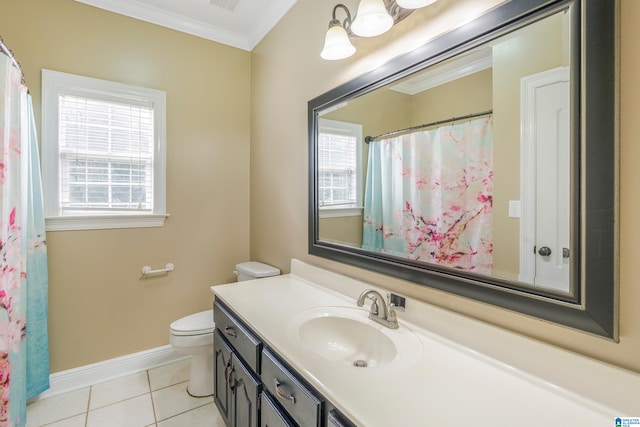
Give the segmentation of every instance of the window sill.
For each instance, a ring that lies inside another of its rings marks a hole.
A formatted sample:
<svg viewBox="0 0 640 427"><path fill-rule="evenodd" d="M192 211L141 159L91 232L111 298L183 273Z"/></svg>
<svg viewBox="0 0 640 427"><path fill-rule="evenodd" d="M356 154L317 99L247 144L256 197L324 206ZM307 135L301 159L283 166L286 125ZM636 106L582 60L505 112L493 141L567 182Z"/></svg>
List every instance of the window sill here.
<svg viewBox="0 0 640 427"><path fill-rule="evenodd" d="M319 208L319 218L331 218L344 217L361 216L364 208L353 207L349 208Z"/></svg>
<svg viewBox="0 0 640 427"><path fill-rule="evenodd" d="M166 218L169 217L169 214L146 214L144 215L133 215L83 216L48 217L45 219L46 231L62 231L81 230L104 229L135 228L158 227L162 227Z"/></svg>

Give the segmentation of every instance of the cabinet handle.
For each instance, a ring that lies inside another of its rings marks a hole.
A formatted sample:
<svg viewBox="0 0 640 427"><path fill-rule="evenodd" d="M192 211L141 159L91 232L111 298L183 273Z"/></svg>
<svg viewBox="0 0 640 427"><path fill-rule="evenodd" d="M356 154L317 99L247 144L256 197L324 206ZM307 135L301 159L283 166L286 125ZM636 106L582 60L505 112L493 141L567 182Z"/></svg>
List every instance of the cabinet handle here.
<svg viewBox="0 0 640 427"><path fill-rule="evenodd" d="M294 404L295 404L295 397L292 395L288 395L281 390L280 387L281 384L277 378L274 378L274 384L277 396L285 400L290 401Z"/></svg>
<svg viewBox="0 0 640 427"><path fill-rule="evenodd" d="M229 359L224 369L224 379L228 386L229 382L229 378L230 376L229 369L233 367L232 366L231 359Z"/></svg>
<svg viewBox="0 0 640 427"><path fill-rule="evenodd" d="M232 376L235 369L235 366L231 366L231 368L228 374L227 381L228 388L233 391L235 384L232 384Z"/></svg>
<svg viewBox="0 0 640 427"><path fill-rule="evenodd" d="M232 327L227 326L226 328L225 326L225 334L228 336L235 337L233 338L237 337L237 333L235 331Z"/></svg>

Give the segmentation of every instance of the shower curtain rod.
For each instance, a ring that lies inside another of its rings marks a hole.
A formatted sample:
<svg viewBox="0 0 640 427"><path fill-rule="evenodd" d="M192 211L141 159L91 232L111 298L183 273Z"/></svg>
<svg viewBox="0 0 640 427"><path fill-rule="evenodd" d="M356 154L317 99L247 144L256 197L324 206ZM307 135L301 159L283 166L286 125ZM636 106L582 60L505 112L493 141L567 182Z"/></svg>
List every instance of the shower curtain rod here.
<svg viewBox="0 0 640 427"><path fill-rule="evenodd" d="M8 56L12 63L14 67L18 69L20 71L22 84L25 84L24 74L22 70L21 66L17 60L16 60L12 51L8 47L5 43L1 35L0 37L0 49L4 54Z"/></svg>
<svg viewBox="0 0 640 427"><path fill-rule="evenodd" d="M395 135L436 125L448 123L468 119L485 115L488 115L493 113L492 109L484 111L470 114L462 116L454 117L449 119L436 121L429 123L414 126L382 134L375 136L366 136L365 141L367 144L371 142L381 138Z"/></svg>

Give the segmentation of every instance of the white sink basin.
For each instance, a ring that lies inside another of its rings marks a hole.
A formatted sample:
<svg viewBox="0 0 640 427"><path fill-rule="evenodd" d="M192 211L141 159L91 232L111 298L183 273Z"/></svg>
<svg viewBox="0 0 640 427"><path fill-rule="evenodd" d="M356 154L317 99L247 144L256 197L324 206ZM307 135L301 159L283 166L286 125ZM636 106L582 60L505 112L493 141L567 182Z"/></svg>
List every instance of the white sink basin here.
<svg viewBox="0 0 640 427"><path fill-rule="evenodd" d="M422 347L417 335L401 324L399 329L391 329L368 319L368 310L346 307L321 307L305 311L298 315L292 322L289 329L293 336L302 346L308 352L327 361L340 365L358 368L369 368L390 365L397 362L401 362L405 365L417 360L422 354Z"/></svg>

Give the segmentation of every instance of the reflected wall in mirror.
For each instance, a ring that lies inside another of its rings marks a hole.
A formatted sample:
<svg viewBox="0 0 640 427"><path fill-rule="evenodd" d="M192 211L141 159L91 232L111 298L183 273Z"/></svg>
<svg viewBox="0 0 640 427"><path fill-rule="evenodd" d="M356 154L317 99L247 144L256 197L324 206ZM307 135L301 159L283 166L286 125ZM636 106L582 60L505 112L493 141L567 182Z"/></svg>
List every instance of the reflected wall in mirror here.
<svg viewBox="0 0 640 427"><path fill-rule="evenodd" d="M376 70L310 101L310 252L515 309L614 338L615 232L615 178L614 7L591 0L559 1L533 0L506 4L471 23L478 36L470 36L465 29L454 30L416 51L394 60L383 70ZM612 251L599 259L604 272L594 277L585 260L602 249L590 249L594 243L605 244ZM589 42L589 26L606 33L605 47ZM606 296L599 308L594 289ZM603 317L587 328L580 323L593 323L594 312ZM590 57L604 59L605 65L586 60ZM590 79L601 87L599 91L587 85ZM611 213L601 219L595 208ZM586 121L590 115L600 119L598 124ZM568 306L575 311L561 312L555 309ZM574 313L589 319L575 322ZM598 134L606 139L596 145ZM590 151L601 158L587 157Z"/></svg>

